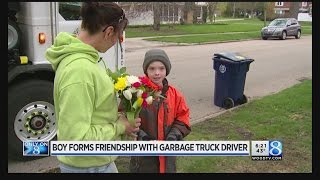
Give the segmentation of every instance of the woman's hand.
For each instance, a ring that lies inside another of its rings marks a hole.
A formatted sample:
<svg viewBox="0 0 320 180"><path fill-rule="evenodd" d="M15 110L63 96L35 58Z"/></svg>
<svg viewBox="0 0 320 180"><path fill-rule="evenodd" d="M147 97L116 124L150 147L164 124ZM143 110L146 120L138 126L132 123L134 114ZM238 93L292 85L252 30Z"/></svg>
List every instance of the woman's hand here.
<svg viewBox="0 0 320 180"><path fill-rule="evenodd" d="M141 118L135 118L134 123L135 127L134 127L130 124L128 120L125 116L126 115L121 114L119 118L119 121L123 122L125 126L125 133L129 136L136 138L137 136L137 134L135 134L139 131L139 127L141 124Z"/></svg>

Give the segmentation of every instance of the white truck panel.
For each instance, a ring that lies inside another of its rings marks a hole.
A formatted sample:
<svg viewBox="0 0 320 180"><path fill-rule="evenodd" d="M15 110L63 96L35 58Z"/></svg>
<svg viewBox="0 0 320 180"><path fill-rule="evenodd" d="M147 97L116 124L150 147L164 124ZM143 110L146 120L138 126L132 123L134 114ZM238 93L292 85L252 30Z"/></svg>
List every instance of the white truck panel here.
<svg viewBox="0 0 320 180"><path fill-rule="evenodd" d="M22 33L22 39L21 43L25 53L24 55L28 56L29 60L33 62L33 64L39 64L50 63L46 60L45 55L46 49L50 47L52 44L52 39L50 35L51 33L49 26L40 26L24 25L20 25L20 26ZM40 32L42 32L46 34L46 41L44 44L40 44L38 38Z"/></svg>
<svg viewBox="0 0 320 180"><path fill-rule="evenodd" d="M40 25L50 25L51 22L50 17L50 2L20 2L20 10L17 14L17 18L19 23L37 26Z"/></svg>
<svg viewBox="0 0 320 180"><path fill-rule="evenodd" d="M75 33L80 28L81 20L70 20L66 21L60 14L57 15L59 24L57 27L51 28L51 22L55 27L55 19L51 20L50 7L50 2L21 2L21 11L17 14L17 18L21 28L22 32L22 45L29 60L33 62L33 64L42 64L49 63L45 57L45 53L46 49L52 45L54 38L51 36L57 34L51 31L57 29L57 33L61 32L66 32ZM105 53L99 53L105 62L106 66L113 71L124 66L124 52L125 51L121 52L119 43L117 43L112 47ZM38 40L38 36L40 32L46 33L46 43L40 44ZM51 8L54 15L54 10L59 6L54 7L52 2ZM124 41L121 46L124 48ZM104 68L104 63L100 63ZM54 16L52 18L56 18Z"/></svg>

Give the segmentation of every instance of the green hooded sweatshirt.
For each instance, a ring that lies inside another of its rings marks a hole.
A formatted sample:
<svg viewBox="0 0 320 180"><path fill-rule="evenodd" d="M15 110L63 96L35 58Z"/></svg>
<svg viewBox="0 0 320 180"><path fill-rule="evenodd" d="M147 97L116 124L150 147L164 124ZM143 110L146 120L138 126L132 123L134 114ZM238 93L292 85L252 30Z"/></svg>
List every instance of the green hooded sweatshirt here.
<svg viewBox="0 0 320 180"><path fill-rule="evenodd" d="M99 58L98 51L91 46L82 42L81 40L77 39L75 35L63 32L58 34L53 44L46 52L46 57L56 72L54 83L54 94L55 114L57 121L57 138L61 141L107 141L120 140L122 135L125 131L125 125L118 120L118 106L115 94L113 82L107 74L106 70L101 67L98 63ZM76 167L84 167L101 166L114 161L118 156L58 156L58 160L68 165Z"/></svg>

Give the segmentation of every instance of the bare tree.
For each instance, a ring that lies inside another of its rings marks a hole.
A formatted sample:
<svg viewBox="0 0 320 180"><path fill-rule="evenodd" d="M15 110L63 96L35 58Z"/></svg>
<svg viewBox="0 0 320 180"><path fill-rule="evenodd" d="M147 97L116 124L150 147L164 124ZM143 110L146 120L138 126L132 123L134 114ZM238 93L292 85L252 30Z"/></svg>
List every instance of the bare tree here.
<svg viewBox="0 0 320 180"><path fill-rule="evenodd" d="M275 14L274 9L274 2L265 2L265 17L266 21L270 21L278 17L278 16L279 15Z"/></svg>
<svg viewBox="0 0 320 180"><path fill-rule="evenodd" d="M153 8L154 18L153 29L157 31L161 30L160 29L160 20L161 10L161 6L160 2L153 2Z"/></svg>
<svg viewBox="0 0 320 180"><path fill-rule="evenodd" d="M211 24L214 22L215 24L215 12L218 5L218 2L208 2L209 15L209 19Z"/></svg>
<svg viewBox="0 0 320 180"><path fill-rule="evenodd" d="M237 2L233 2L233 12L232 16L234 19L235 15L236 3Z"/></svg>
<svg viewBox="0 0 320 180"><path fill-rule="evenodd" d="M258 2L253 2L251 7L250 5L250 7L251 18L253 18L254 14L255 11L256 13L256 7L257 9Z"/></svg>
<svg viewBox="0 0 320 180"><path fill-rule="evenodd" d="M183 12L184 10L184 19L186 24L192 24L193 22L193 18L194 20L193 16L194 12L195 2L185 2L184 8Z"/></svg>
<svg viewBox="0 0 320 180"><path fill-rule="evenodd" d="M225 12L226 11L228 2L219 2L217 5L216 11L220 11L221 14Z"/></svg>
<svg viewBox="0 0 320 180"><path fill-rule="evenodd" d="M289 17L296 18L297 20L298 16L299 10L301 2L290 2L290 6Z"/></svg>
<svg viewBox="0 0 320 180"><path fill-rule="evenodd" d="M208 4L207 6L203 6L202 9L203 9L202 12L202 21L205 25L207 23L208 11Z"/></svg>

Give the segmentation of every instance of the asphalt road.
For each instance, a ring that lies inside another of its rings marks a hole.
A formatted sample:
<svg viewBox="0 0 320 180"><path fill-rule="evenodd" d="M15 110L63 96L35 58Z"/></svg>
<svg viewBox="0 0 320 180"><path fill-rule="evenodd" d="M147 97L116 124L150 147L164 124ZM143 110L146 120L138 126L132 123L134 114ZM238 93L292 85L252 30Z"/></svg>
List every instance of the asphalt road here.
<svg viewBox="0 0 320 180"><path fill-rule="evenodd" d="M126 39L125 63L127 67L127 71L132 74L137 75L143 74L142 65L144 54L149 48L161 48L165 50L171 59L172 67L171 72L168 77L169 82L180 90L185 96L191 111L191 122L193 123L201 121L219 114L223 113L225 110L213 104L215 77L212 58L214 53L229 52L236 52L255 60L250 66L246 79L244 93L250 100L278 92L293 85L306 78L312 79L312 36L303 36L299 39L289 38L285 40L253 40L247 41L185 46L176 46L172 44L149 42L144 41L138 38ZM8 161L8 173L32 173L45 172L49 169L57 167L57 161L55 156L32 161L24 162Z"/></svg>
<svg viewBox="0 0 320 180"><path fill-rule="evenodd" d="M212 58L214 53L229 52L236 52L248 57L254 59L247 74L245 85L244 94L250 99L256 98L278 92L299 82L300 79L307 78L312 78L312 36L303 36L299 39L289 38L285 40L256 40L202 45L184 46L165 46L161 43L127 40L126 44L128 52L125 55L127 71L132 74L139 75L143 74L142 66L144 54L148 49L156 47L159 45L165 50L171 59L172 67L171 71L168 77L169 82L182 91L186 98L191 110L191 121L194 122L224 110L218 107L213 104L215 77Z"/></svg>

